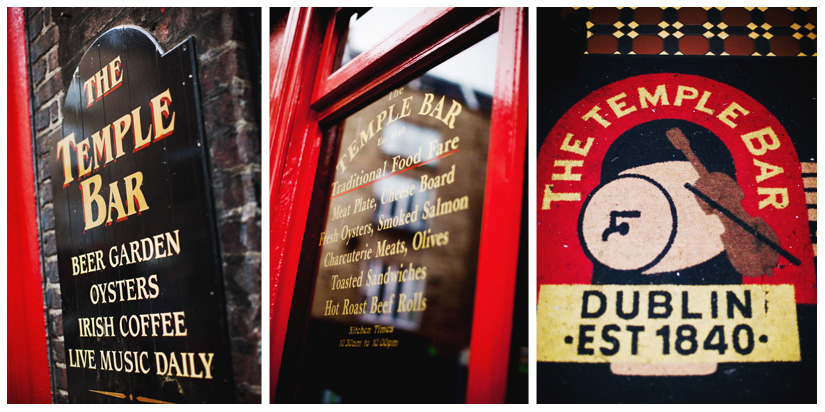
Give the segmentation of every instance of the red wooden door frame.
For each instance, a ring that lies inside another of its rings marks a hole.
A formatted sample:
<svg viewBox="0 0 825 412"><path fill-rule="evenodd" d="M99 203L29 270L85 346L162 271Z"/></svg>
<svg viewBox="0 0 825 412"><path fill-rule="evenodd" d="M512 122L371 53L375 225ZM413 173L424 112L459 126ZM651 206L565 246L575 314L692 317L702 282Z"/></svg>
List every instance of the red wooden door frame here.
<svg viewBox="0 0 825 412"><path fill-rule="evenodd" d="M471 403L499 403L505 400L507 369L511 334L513 302L518 255L519 234L527 128L527 101L528 97L527 78L527 38L526 15L519 10L504 8L501 13L499 33L498 67L493 102L490 140L481 234L470 356L467 401Z"/></svg>
<svg viewBox="0 0 825 412"><path fill-rule="evenodd" d="M428 9L415 16L370 50L360 55L333 73L334 46L340 43L335 18L338 10L301 8L290 11L281 59L271 62L272 80L270 118L271 171L270 190L270 303L270 385L273 396L277 386L307 217L322 140L320 121L327 123L338 120L388 89L471 45L493 31L499 31L498 58L491 127L471 343L467 398L469 403L501 403L505 398L517 261L527 123L527 35L525 10L517 8L489 9Z"/></svg>
<svg viewBox="0 0 825 412"><path fill-rule="evenodd" d="M23 8L8 8L7 13L7 61L8 65L7 82L7 119L8 123L7 150L7 260L7 358L8 403L51 403L51 389L41 270L37 212L37 199L34 182L30 106L26 48L25 15Z"/></svg>

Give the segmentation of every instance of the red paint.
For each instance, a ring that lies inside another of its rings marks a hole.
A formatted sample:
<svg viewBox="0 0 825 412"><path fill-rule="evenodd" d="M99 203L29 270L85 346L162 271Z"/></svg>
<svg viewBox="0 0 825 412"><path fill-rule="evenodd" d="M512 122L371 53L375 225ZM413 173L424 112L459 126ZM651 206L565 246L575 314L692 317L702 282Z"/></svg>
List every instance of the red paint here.
<svg viewBox="0 0 825 412"><path fill-rule="evenodd" d="M270 189L270 386L273 397L278 383L279 372L302 243L321 139L317 131L317 122L309 108L309 92L314 82L313 68L317 67L318 54L313 48L319 46L318 10L297 7L290 11L285 32L283 56L271 70L275 72L270 99L271 172Z"/></svg>
<svg viewBox="0 0 825 412"><path fill-rule="evenodd" d="M7 291L7 321L8 403L51 403L47 339L45 322L36 207L37 207L32 160L32 142L26 50L25 17L23 8L9 8L7 16L8 22L7 55L8 69L7 88L8 144L7 167L8 184L7 247L8 268Z"/></svg>
<svg viewBox="0 0 825 412"><path fill-rule="evenodd" d="M408 46L438 29L439 25L434 23L450 13L456 13L456 9L445 9L427 8L403 24L387 38L357 56L337 71L326 78L322 76L318 76L318 85L315 89L316 101L322 97L328 99L333 98L352 86L357 80L369 77L363 69L369 66L378 66L395 61L400 53L408 51L398 46L402 45ZM321 73L330 73L334 63L336 47L327 47L321 67ZM335 34L333 30L328 30L328 36ZM335 24L333 19L331 26ZM326 44L337 44L330 42Z"/></svg>
<svg viewBox="0 0 825 412"><path fill-rule="evenodd" d="M334 21L339 10L292 9L283 35L272 32L272 41L284 39L283 58L271 62L272 86L270 93L271 194L270 225L271 332L270 385L273 396L276 389L302 245L322 141L320 120L327 124L337 121L377 96L386 92L387 85L396 84L448 57L495 31L497 22L500 31L499 62L494 98L481 244L479 271L467 396L467 402L503 402L505 395L520 218L526 125L527 90L525 17L522 9L451 9L427 10L412 18L374 48L360 55L335 73L331 73L335 51L343 33Z"/></svg>
<svg viewBox="0 0 825 412"><path fill-rule="evenodd" d="M512 322L512 315L518 253L525 150L527 130L528 69L526 16L523 10L516 8L504 8L501 12L499 31L498 64L492 110L491 129L483 211L471 341L467 397L467 403L501 403L505 401Z"/></svg>
<svg viewBox="0 0 825 412"><path fill-rule="evenodd" d="M705 127L718 136L731 152L736 168L737 179L745 194L742 206L749 214L763 218L778 235L780 245L802 261L802 266L796 266L781 258L771 277L744 277L745 284L794 284L797 303L816 303L816 283L813 254L800 163L793 145L784 128L767 109L742 91L704 77L681 74L654 74L633 77L613 83L593 92L570 109L553 128L539 153L537 184L538 195L537 266L538 284L587 284L591 283L592 263L585 256L577 236L577 220L584 200L599 183L601 167L607 149L621 134L634 126L651 120L672 118L690 121ZM754 156L748 151L741 136L770 126L776 134L781 146L760 156ZM584 160L584 166L575 170L582 175L581 181L552 181L553 165L555 159ZM768 206L760 210L757 203L766 196L757 194L757 187L788 188L789 204L784 210ZM640 108L637 89L643 86L650 94L661 84L665 85L670 104ZM545 186L552 182L556 193L581 192L581 201L559 201L551 203L550 210L541 210ZM596 138L586 157L563 151L559 148L567 133L574 133L573 139L585 142L588 137ZM731 128L716 117L733 101L750 112L733 119L737 127ZM785 172L756 184L759 168L754 165L754 159L782 167ZM605 100L625 92L628 97L618 100L627 104L624 109L634 106L638 109L618 119ZM683 101L681 107L674 104L678 85L690 86L698 90L698 98ZM585 121L581 118L596 105L602 108L598 113L612 124L606 129L594 120ZM712 93L704 107L715 111L712 115L695 108L705 90ZM566 244L565 253L557 253Z"/></svg>
<svg viewBox="0 0 825 412"><path fill-rule="evenodd" d="M367 103L385 91L387 84L398 84L448 55L457 53L456 48L476 40L480 40L495 31L499 9L461 9L462 13L453 12L444 14L449 21L420 20L421 14L412 20L422 24L426 24L434 28L427 32L430 37L423 39L416 37L395 47L393 54L395 64L385 65L385 59L357 59L368 52L363 53L325 80L318 80L318 87L330 88L329 94L314 96L312 107L319 112L319 118L332 121ZM413 22L406 22L386 41L392 41L394 35L414 30L408 27ZM326 85L333 82L350 86L350 90ZM329 44L337 44L336 40Z"/></svg>

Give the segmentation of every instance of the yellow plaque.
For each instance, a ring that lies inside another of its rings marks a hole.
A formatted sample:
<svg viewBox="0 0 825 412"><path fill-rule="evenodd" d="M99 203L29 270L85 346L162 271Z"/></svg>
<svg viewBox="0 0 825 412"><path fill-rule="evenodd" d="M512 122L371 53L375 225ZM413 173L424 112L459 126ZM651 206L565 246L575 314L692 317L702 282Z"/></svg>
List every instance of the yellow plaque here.
<svg viewBox="0 0 825 412"><path fill-rule="evenodd" d="M537 322L537 360L546 362L621 363L659 364L739 362L800 361L799 338L793 285L711 285L699 286L677 285L542 285L539 296Z"/></svg>

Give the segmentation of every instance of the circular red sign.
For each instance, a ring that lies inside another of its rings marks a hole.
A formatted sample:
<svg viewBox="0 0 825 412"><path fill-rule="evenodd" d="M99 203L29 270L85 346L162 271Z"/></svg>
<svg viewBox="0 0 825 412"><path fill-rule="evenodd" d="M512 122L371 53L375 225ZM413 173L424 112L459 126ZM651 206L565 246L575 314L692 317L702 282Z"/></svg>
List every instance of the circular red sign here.
<svg viewBox="0 0 825 412"><path fill-rule="evenodd" d="M580 244L577 223L585 199L600 183L600 173L607 149L623 133L637 125L659 119L680 119L703 126L719 137L733 157L737 182L745 194L742 206L750 215L762 218L777 234L780 246L801 261L798 266L782 256L772 276L744 277L745 284L794 284L797 303L816 303L816 287L813 246L810 239L807 208L800 163L791 139L776 118L761 104L740 90L704 77L672 73L636 76L612 83L593 92L570 108L554 126L540 150L537 165L538 204L537 223L537 268L538 284L590 284L594 267Z"/></svg>

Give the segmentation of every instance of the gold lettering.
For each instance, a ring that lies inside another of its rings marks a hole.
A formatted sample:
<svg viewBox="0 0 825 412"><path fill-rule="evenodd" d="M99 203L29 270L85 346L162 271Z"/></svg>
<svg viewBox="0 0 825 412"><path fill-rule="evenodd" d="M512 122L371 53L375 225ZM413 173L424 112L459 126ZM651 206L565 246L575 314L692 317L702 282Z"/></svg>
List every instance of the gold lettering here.
<svg viewBox="0 0 825 412"><path fill-rule="evenodd" d="M561 150L570 152L578 154L586 157L594 141L594 138L588 138L584 147L581 146L582 142L579 140L575 140L572 145L570 142L574 135L572 133L568 133L565 138L561 145Z"/></svg>
<svg viewBox="0 0 825 412"><path fill-rule="evenodd" d="M555 167L563 167L565 172L561 174L553 173L552 176L552 180L576 181L580 181L582 176L581 174L572 174L572 167L582 167L584 162L581 160L556 160L554 164Z"/></svg>
<svg viewBox="0 0 825 412"><path fill-rule="evenodd" d="M165 138L173 133L175 125L175 113L170 110L169 106L172 101L170 90L166 89L165 91L159 94L151 100L151 106L153 118L153 126L155 130L154 140L156 141ZM163 120L169 117L171 112L171 118L167 126L163 126Z"/></svg>
<svg viewBox="0 0 825 412"><path fill-rule="evenodd" d="M765 154L769 150L774 150L780 147L780 142L770 125L769 126L760 130L742 135L741 137L749 151L749 152L755 156L760 156ZM754 141L758 143L758 147L754 145Z"/></svg>
<svg viewBox="0 0 825 412"><path fill-rule="evenodd" d="M760 168L760 174L756 178L756 182L758 183L772 177L783 173L784 169L781 167L772 165L768 163L762 162L754 158L754 165Z"/></svg>
<svg viewBox="0 0 825 412"><path fill-rule="evenodd" d="M598 114L598 111L602 109L597 105L596 105L587 113L582 117L582 120L586 121L591 119L595 120L605 128L607 128L611 123L603 118L602 116Z"/></svg>
<svg viewBox="0 0 825 412"><path fill-rule="evenodd" d="M759 208L760 210L768 206L772 206L776 209L783 209L788 206L789 202L788 196L786 188L762 188L760 187L756 189L758 194L767 196L759 201Z"/></svg>
<svg viewBox="0 0 825 412"><path fill-rule="evenodd" d="M639 87L638 89L640 105L643 108L647 108L649 103L655 106L659 105L660 100L662 105L669 105L666 89L664 84L657 86L655 90L654 95L652 95L643 87Z"/></svg>
<svg viewBox="0 0 825 412"><path fill-rule="evenodd" d="M70 157L72 148L76 148L74 133L72 133L62 139L57 144L57 151L56 160L59 161L62 155L63 159L63 163L62 163L64 175L64 181L63 188L67 187L74 179L71 169L71 159Z"/></svg>
<svg viewBox="0 0 825 412"><path fill-rule="evenodd" d="M676 98L674 104L676 106L681 106L683 100L687 100L694 99L698 97L698 93L697 89L691 87L679 85L677 89L677 93Z"/></svg>
<svg viewBox="0 0 825 412"><path fill-rule="evenodd" d="M98 226L103 223L105 217L104 212L106 204L103 198L99 193L102 182L100 175L95 175L81 182L80 185L85 224L84 231ZM92 204L97 205L97 217L93 213Z"/></svg>
<svg viewBox="0 0 825 412"><path fill-rule="evenodd" d="M740 115L735 112L738 111L743 115L748 115L749 111L745 109L735 102L731 102L731 104L718 115L717 118L724 123L732 128L736 128L737 124L730 120L735 119Z"/></svg>
<svg viewBox="0 0 825 412"><path fill-rule="evenodd" d="M552 192L553 185L546 184L543 200L542 206L542 210L549 210L551 207L551 202L556 201L578 201L582 199L580 193L556 193Z"/></svg>
<svg viewBox="0 0 825 412"><path fill-rule="evenodd" d="M712 93L708 91L704 91L702 96L696 106L697 111L698 110L712 115L714 112L713 110L705 107L706 103Z"/></svg>
<svg viewBox="0 0 825 412"><path fill-rule="evenodd" d="M110 126L108 126L92 135L93 154L94 152L93 161L94 159L93 168L96 172L99 168L98 161L103 159L104 165L112 161L113 160L111 144L111 139Z"/></svg>
<svg viewBox="0 0 825 412"><path fill-rule="evenodd" d="M620 118L637 110L636 106L631 106L630 108L624 109L628 104L625 102L618 102L626 97L626 93L622 93L612 97L607 100L608 104L618 118Z"/></svg>
<svg viewBox="0 0 825 412"><path fill-rule="evenodd" d="M126 190L126 199L128 210L128 215L132 215L136 212L135 205L139 206L137 212L143 212L149 208L141 189L141 187L143 180L143 173L139 171L130 175L125 178Z"/></svg>

